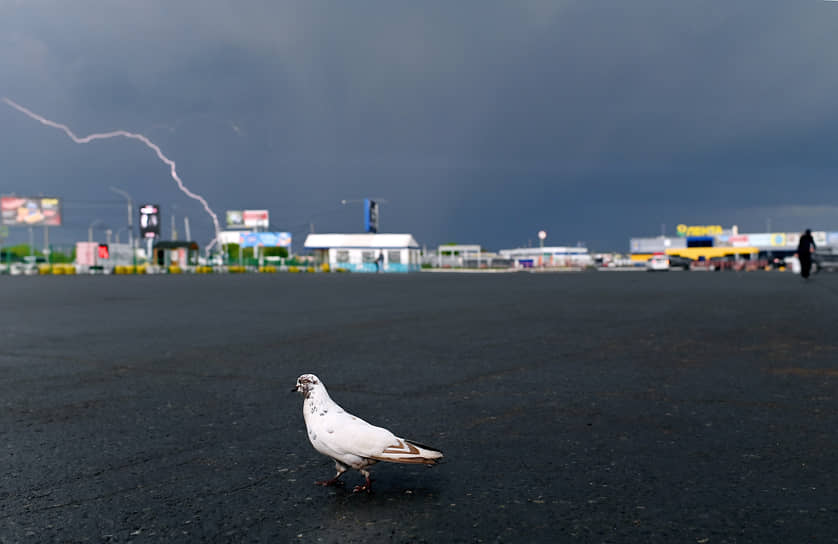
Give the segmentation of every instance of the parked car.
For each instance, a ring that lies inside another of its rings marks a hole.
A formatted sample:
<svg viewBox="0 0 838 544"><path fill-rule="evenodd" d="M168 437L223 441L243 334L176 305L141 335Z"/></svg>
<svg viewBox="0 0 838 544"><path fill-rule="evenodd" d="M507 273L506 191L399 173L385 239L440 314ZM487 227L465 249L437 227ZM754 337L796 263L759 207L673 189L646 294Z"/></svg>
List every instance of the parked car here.
<svg viewBox="0 0 838 544"><path fill-rule="evenodd" d="M646 271L669 271L670 267L670 261L668 257L664 254L656 254L647 260L646 265Z"/></svg>
<svg viewBox="0 0 838 544"><path fill-rule="evenodd" d="M683 270L690 270L693 260L689 258L676 255L669 255L668 257L670 265L670 268L680 268Z"/></svg>
<svg viewBox="0 0 838 544"><path fill-rule="evenodd" d="M828 253L816 253L813 260L813 272L822 270L825 271L838 271L838 254ZM818 270L814 270L815 265Z"/></svg>

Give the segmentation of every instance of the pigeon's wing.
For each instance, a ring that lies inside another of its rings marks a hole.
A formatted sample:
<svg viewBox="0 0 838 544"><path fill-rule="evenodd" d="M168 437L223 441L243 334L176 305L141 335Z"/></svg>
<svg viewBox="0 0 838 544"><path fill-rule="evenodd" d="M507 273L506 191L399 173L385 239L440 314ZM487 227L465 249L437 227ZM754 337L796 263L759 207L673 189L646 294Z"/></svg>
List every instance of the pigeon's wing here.
<svg viewBox="0 0 838 544"><path fill-rule="evenodd" d="M345 412L337 415L332 422L335 426L327 428L325 441L329 448L340 453L346 453L365 458L391 462L433 464L442 457L442 453L432 448L415 443L396 436L390 431L384 428L375 426L355 416Z"/></svg>
<svg viewBox="0 0 838 544"><path fill-rule="evenodd" d="M398 439L387 429L371 425L362 419L345 412L336 414L324 422L325 431L322 435L322 440L329 448L338 453L355 455L359 457L370 458L381 453L390 445L396 443Z"/></svg>

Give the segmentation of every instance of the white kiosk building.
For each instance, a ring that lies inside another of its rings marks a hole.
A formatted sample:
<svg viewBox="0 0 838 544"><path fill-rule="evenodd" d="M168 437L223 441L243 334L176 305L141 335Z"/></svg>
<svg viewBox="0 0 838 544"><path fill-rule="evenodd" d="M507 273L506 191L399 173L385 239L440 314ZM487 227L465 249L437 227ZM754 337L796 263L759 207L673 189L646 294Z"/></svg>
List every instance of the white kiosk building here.
<svg viewBox="0 0 838 544"><path fill-rule="evenodd" d="M420 270L421 266L419 245L411 234L390 234L365 233L361 234L308 234L304 244L305 249L312 250L318 263L327 263L332 270L343 269L354 272L410 272Z"/></svg>

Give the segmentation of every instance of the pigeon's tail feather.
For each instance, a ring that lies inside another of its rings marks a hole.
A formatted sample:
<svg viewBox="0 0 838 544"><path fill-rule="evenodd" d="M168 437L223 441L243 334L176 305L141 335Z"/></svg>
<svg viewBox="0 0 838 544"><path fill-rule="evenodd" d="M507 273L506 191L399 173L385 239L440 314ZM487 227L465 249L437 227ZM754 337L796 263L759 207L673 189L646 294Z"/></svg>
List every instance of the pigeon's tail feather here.
<svg viewBox="0 0 838 544"><path fill-rule="evenodd" d="M436 448L416 442L416 441L404 439L405 442L414 446L421 449L427 450L438 453L438 454L442 455L442 452Z"/></svg>
<svg viewBox="0 0 838 544"><path fill-rule="evenodd" d="M371 458L381 461L418 464L436 464L443 456L442 452L433 448L410 441L402 439L398 439L396 444L391 445L384 449L380 455L374 456Z"/></svg>

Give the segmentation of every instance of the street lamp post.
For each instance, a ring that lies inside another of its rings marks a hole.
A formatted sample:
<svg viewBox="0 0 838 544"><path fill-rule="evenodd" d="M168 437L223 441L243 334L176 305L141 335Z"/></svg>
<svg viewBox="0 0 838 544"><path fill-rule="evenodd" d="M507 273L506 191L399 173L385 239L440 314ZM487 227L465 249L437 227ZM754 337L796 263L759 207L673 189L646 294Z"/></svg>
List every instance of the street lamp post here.
<svg viewBox="0 0 838 544"><path fill-rule="evenodd" d="M544 245L544 241L547 236L546 230L540 230L538 233L539 243L539 247L543 250ZM545 256L542 251L542 254L538 257L542 267L546 266L544 262ZM552 256L551 258L551 266L552 264Z"/></svg>
<svg viewBox="0 0 838 544"><path fill-rule="evenodd" d="M127 202L128 226L128 240L132 258L132 265L136 266L136 253L134 244L133 229L133 203L130 194L125 191L115 187L111 186L110 190L124 197Z"/></svg>
<svg viewBox="0 0 838 544"><path fill-rule="evenodd" d="M99 219L95 219L89 226L88 231L88 242L93 242L93 230L94 226L101 225L104 223Z"/></svg>
<svg viewBox="0 0 838 544"><path fill-rule="evenodd" d="M114 234L114 239L116 244L120 244L120 233L124 230L125 230L130 227L123 226L116 230ZM129 236L129 241L130 239L130 234Z"/></svg>
<svg viewBox="0 0 838 544"><path fill-rule="evenodd" d="M129 193L125 191L112 186L111 185L110 190L122 196L126 199L127 203L129 243L133 253L134 244L133 237L133 206L132 199Z"/></svg>

